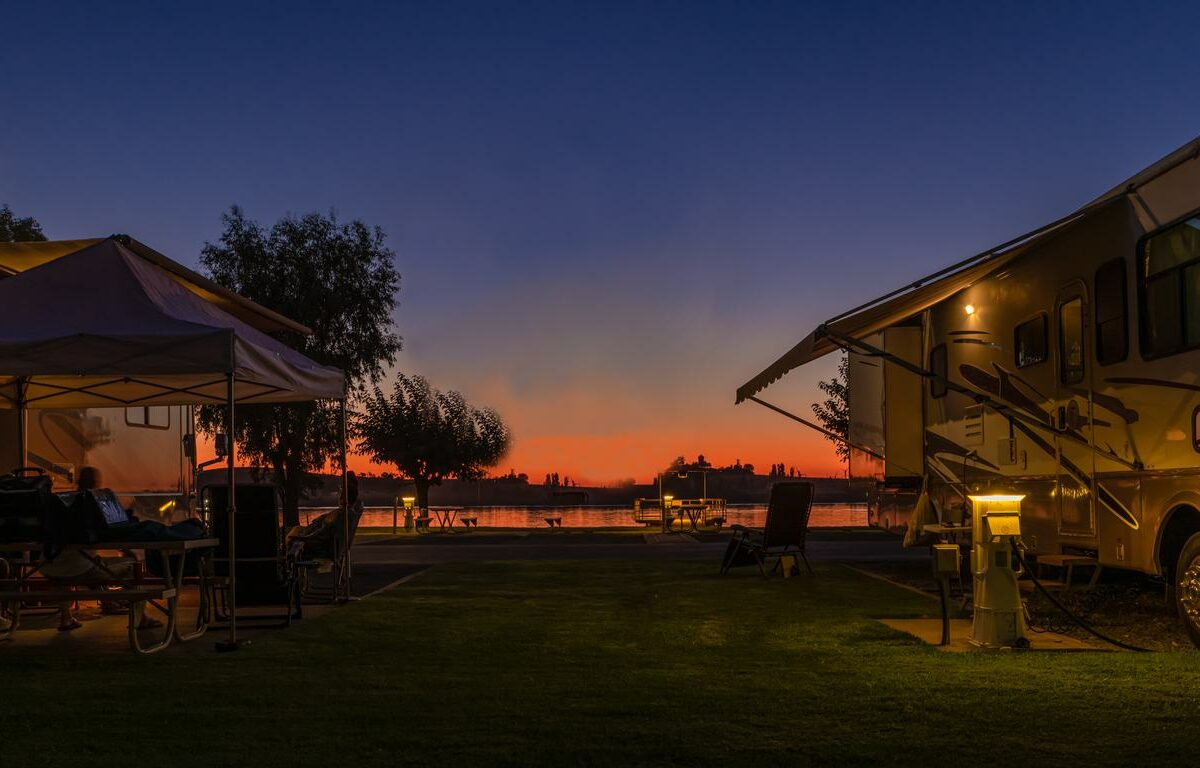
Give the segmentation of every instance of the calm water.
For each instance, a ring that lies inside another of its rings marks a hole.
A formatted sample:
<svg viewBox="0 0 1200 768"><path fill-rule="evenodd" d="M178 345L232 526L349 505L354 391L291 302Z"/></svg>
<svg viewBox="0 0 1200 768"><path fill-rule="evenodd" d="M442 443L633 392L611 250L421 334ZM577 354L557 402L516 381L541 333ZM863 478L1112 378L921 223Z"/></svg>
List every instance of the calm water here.
<svg viewBox="0 0 1200 768"><path fill-rule="evenodd" d="M479 519L479 527L547 528L544 518L548 516L562 516L562 527L591 528L636 526L630 506L538 506L534 507L466 507L463 512ZM842 527L867 525L866 504L847 504L843 503L823 504L813 504L810 527ZM728 505L726 512L726 525L736 523L752 526L762 526L765 520L766 504L748 504L744 505ZM393 524L392 508L367 507L359 525L369 527L389 527ZM318 508L303 508L302 517L305 522L326 510ZM399 525L403 527L403 509L398 514Z"/></svg>

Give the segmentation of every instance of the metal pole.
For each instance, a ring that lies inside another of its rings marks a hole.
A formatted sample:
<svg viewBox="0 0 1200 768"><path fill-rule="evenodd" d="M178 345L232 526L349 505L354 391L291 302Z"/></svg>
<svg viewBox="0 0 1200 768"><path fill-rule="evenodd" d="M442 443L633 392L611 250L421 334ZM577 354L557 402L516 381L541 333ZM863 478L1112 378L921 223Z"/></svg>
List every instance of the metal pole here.
<svg viewBox="0 0 1200 768"><path fill-rule="evenodd" d="M26 398L28 379L20 376L16 381L18 432L19 456L18 467L23 468L28 465L28 432Z"/></svg>
<svg viewBox="0 0 1200 768"><path fill-rule="evenodd" d="M350 598L350 584L352 576L350 557L350 550L351 546L349 517L350 513L350 501L348 493L347 440L347 397L344 389L341 406L340 460L342 471L342 495L344 507L343 522L343 540L345 548L345 600Z"/></svg>
<svg viewBox="0 0 1200 768"><path fill-rule="evenodd" d="M227 375L226 445L227 451L227 513L228 599L229 617L228 624L228 637L226 641L217 643L217 651L230 651L237 650L239 646L236 628L236 491L235 462L236 442L234 438L235 418L235 373L231 371Z"/></svg>

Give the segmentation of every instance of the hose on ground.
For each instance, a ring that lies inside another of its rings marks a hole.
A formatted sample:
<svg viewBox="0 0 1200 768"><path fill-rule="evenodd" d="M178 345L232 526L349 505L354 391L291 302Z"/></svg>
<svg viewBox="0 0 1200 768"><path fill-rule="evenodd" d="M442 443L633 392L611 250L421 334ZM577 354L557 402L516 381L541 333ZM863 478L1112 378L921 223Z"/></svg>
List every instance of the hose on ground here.
<svg viewBox="0 0 1200 768"><path fill-rule="evenodd" d="M1015 541L1012 544L1013 554L1032 580L1037 590L1043 594L1050 602L1077 625L1099 639L1116 647L1135 652L1151 652L1145 648L1126 643L1106 635L1095 629L1069 610L1052 594L1043 586L1037 577L1034 569L1027 563Z"/></svg>

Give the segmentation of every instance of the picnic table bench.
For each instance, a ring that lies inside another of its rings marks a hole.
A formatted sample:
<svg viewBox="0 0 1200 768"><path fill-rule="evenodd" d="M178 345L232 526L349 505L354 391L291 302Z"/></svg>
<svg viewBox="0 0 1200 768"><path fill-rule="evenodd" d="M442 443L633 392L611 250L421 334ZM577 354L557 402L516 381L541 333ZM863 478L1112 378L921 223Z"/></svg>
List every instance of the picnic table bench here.
<svg viewBox="0 0 1200 768"><path fill-rule="evenodd" d="M160 578L147 579L137 572L132 580L62 579L37 576L38 565L29 563L28 556L43 549L41 542L6 543L0 546L6 552L23 552L28 560L20 566L17 577L0 580L0 603L11 616L10 624L0 639L9 640L19 625L22 606L27 603L58 603L83 600L120 600L128 603L130 648L137 654L149 654L162 650L175 641L186 642L204 634L208 626L211 589L209 555L219 542L214 538L162 541L106 542L83 545L67 545L65 549L104 550L141 550L147 558L151 552L159 552L163 572ZM185 558L190 551L200 556L197 566L200 602L194 629L181 632L178 620L178 599L185 583ZM160 637L145 639L142 621L147 604L165 616L165 625Z"/></svg>
<svg viewBox="0 0 1200 768"><path fill-rule="evenodd" d="M562 524L562 516L548 516L543 518L544 520L551 529L557 527L561 528Z"/></svg>
<svg viewBox="0 0 1200 768"><path fill-rule="evenodd" d="M146 643L141 636L145 605L157 601L173 601L178 597L175 589L163 586L158 587L146 585L131 587L108 583L92 584L91 588L81 589L55 585L51 588L44 587L39 580L31 582L27 581L19 588L10 582L0 586L0 604L5 605L9 615L9 625L0 639L9 640L20 624L22 605L29 602L48 603L60 603L68 601L107 601L118 600L128 603L128 637L131 649L140 654L149 654L167 647L177 633L177 615L175 611L160 609L166 615L167 620L160 639Z"/></svg>

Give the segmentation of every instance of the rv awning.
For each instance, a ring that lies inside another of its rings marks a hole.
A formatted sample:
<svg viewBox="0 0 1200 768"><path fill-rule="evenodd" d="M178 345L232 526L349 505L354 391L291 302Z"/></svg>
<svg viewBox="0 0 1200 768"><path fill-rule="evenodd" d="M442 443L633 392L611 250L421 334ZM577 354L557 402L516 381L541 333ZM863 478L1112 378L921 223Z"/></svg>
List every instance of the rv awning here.
<svg viewBox="0 0 1200 768"><path fill-rule="evenodd" d="M289 331L311 336L309 328L231 291L130 237L120 235L110 238L10 243L0 243L0 277L18 274L95 245L107 239L115 239L137 256L161 268L174 280L204 300L216 305L228 313L259 330L266 332Z"/></svg>
<svg viewBox="0 0 1200 768"><path fill-rule="evenodd" d="M736 404L757 394L790 371L838 349L829 333L861 340L884 329L902 322L1002 269L1053 233L1079 220L1093 206L1088 206L1072 214L911 284L890 294L834 318L821 325L768 367L737 390ZM1108 201L1099 201L1093 205L1100 206Z"/></svg>
<svg viewBox="0 0 1200 768"><path fill-rule="evenodd" d="M120 240L106 239L0 281L0 408L61 408L181 404L226 402L228 373L234 373L238 403L283 402L343 397L343 372L318 364L238 318L181 284L169 271L136 254Z"/></svg>

